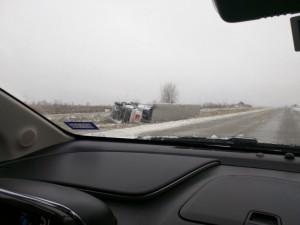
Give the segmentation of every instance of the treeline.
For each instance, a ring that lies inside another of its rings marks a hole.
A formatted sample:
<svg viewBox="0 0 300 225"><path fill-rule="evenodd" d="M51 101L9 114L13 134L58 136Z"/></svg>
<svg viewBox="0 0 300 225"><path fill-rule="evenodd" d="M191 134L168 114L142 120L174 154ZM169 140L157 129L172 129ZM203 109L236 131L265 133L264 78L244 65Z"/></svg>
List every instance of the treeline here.
<svg viewBox="0 0 300 225"><path fill-rule="evenodd" d="M88 103L84 105L79 104L75 104L65 103L58 101L50 102L44 101L40 101L38 102L31 102L26 104L30 106L30 107L34 109L38 112L42 114L57 114L78 113L86 113L103 112L106 110L104 109L109 109L112 107L108 105L91 105Z"/></svg>
<svg viewBox="0 0 300 225"><path fill-rule="evenodd" d="M42 114L58 114L79 113L85 113L104 112L106 108L107 109L111 109L111 105L89 105L91 104L87 103L84 105L80 104L64 103L60 101L49 102L45 101L40 101L36 102L32 102L28 103L29 102L25 103L37 111ZM216 103L209 103L199 104L200 108L224 108L245 107L252 107L252 106L243 102L240 102L236 104Z"/></svg>
<svg viewBox="0 0 300 225"><path fill-rule="evenodd" d="M242 107L252 107L252 105L248 104L245 103L241 101L242 102L240 102L236 104L219 103L207 103L201 104L201 107L206 108L227 108Z"/></svg>

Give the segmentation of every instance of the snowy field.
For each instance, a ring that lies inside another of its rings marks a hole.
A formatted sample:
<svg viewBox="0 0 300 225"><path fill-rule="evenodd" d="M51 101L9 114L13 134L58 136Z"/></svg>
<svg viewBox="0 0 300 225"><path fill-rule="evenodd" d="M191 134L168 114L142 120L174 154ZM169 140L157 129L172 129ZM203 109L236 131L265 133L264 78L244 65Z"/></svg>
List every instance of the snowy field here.
<svg viewBox="0 0 300 225"><path fill-rule="evenodd" d="M95 113L80 113L58 114L46 114L45 117L50 120L54 123L68 131L79 134L83 134L87 131L72 130L67 126L66 126L64 122L92 122L103 131L122 128L129 127L137 126L139 124L137 124L115 123L111 121L110 116L110 112L99 112Z"/></svg>
<svg viewBox="0 0 300 225"><path fill-rule="evenodd" d="M211 116L195 118L182 120L165 122L161 123L151 124L146 124L134 127L129 128L117 129L108 131L104 131L84 134L84 135L93 136L109 137L124 138L135 138L144 133L149 132L158 131L185 126L193 124L197 124L209 121L234 117L241 115L251 114L267 110L270 110L268 109L256 109L256 110L234 113L223 115Z"/></svg>
<svg viewBox="0 0 300 225"><path fill-rule="evenodd" d="M194 118L180 119L182 120L175 120L170 118L169 117L169 121L152 121L150 124L146 123L116 123L110 119L110 111L89 113L79 113L57 114L46 114L45 117L64 129L70 132L79 134L83 135L94 136L111 137L134 138L148 131L158 131L165 130L169 128L174 128L187 125L225 118L229 118L233 116L241 115L249 113L253 113L262 110L258 108L242 107L235 107L233 108L206 108L202 109L196 113ZM88 131L82 130L72 130L63 122L92 122L101 130L92 130ZM164 114L169 115L168 112ZM168 118L166 115L165 118Z"/></svg>

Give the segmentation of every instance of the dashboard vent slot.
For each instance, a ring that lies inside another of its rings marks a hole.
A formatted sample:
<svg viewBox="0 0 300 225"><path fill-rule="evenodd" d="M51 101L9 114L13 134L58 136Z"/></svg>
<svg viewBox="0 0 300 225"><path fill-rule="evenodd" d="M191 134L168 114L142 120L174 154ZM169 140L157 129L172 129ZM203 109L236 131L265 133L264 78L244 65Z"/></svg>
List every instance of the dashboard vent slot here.
<svg viewBox="0 0 300 225"><path fill-rule="evenodd" d="M269 214L260 212L250 212L248 216L244 225L281 225L280 218L274 215Z"/></svg>

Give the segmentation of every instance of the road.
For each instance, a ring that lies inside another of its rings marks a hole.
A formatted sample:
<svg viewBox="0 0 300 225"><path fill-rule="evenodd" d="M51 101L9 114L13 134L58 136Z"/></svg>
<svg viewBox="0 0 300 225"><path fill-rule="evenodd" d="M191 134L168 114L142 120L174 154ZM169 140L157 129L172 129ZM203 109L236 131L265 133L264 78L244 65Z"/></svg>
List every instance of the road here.
<svg viewBox="0 0 300 225"><path fill-rule="evenodd" d="M300 112L287 107L285 108L272 109L251 114L241 115L229 118L210 121L164 130L143 133L142 135L159 136L168 136L172 135L179 136L189 136L210 137L214 135L221 137L241 136L248 137L254 137L262 142L284 144L291 144L300 145Z"/></svg>

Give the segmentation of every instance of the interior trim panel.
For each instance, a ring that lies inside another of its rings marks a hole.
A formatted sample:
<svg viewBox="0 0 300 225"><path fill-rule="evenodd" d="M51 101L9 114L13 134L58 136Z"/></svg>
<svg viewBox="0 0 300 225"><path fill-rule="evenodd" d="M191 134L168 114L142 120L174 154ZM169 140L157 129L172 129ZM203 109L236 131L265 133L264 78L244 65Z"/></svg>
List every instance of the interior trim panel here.
<svg viewBox="0 0 300 225"><path fill-rule="evenodd" d="M97 225L101 220L103 224L112 225L116 225L116 220L111 211L102 201L88 194L75 189L58 185L48 183L19 179L10 179L0 178L0 207L1 211L0 224L33 224L45 224L49 225L53 224L62 225L60 224L77 225Z"/></svg>
<svg viewBox="0 0 300 225"><path fill-rule="evenodd" d="M35 180L65 185L88 191L95 193L127 197L148 197L157 194L174 186L194 175L202 171L218 164L218 160L198 157L182 156L160 154L138 153L112 152L74 152L68 153L35 157L8 164L0 168L0 177L8 177Z"/></svg>
<svg viewBox="0 0 300 225"><path fill-rule="evenodd" d="M119 225L192 225L196 224L207 225L250 225L254 224L273 225L293 225L299 223L298 208L300 201L300 169L298 156L293 160L288 160L283 155L265 154L257 156L255 151L246 153L242 152L219 151L216 149L158 145L148 145L132 143L124 143L85 141L76 141L72 143L54 146L15 161L0 164L0 188L13 191L17 187L19 192L38 195L40 191L52 193L48 189L39 185L53 185L58 184L78 189L92 195L104 203L111 211ZM23 185L27 182L38 182L38 186Z"/></svg>
<svg viewBox="0 0 300 225"><path fill-rule="evenodd" d="M273 217L273 224L278 224L277 218L286 222L286 224L293 225L299 224L300 218L299 212L293 209L297 209L300 202L300 197L299 193L300 187L300 182L295 182L279 179L254 176L231 175L218 177L204 185L183 207L180 212L180 216L187 220L202 223L225 225L229 224L234 225L245 224L245 220L250 213L256 211L256 218L252 216L252 223L262 223L261 218L267 214L271 222Z"/></svg>

